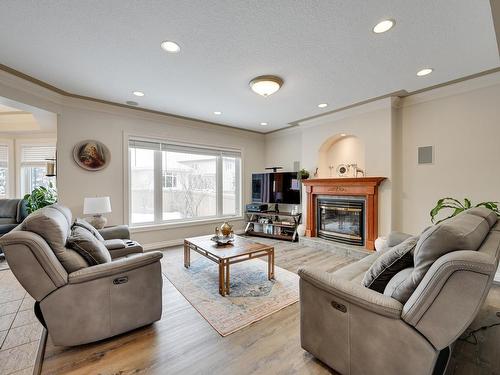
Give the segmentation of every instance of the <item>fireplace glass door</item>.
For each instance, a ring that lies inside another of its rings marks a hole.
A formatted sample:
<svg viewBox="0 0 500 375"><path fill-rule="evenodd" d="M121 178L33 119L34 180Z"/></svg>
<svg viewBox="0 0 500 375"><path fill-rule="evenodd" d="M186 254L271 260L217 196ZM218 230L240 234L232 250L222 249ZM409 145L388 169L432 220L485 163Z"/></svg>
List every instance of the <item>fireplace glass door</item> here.
<svg viewBox="0 0 500 375"><path fill-rule="evenodd" d="M334 199L326 199L318 199L318 237L332 240L344 243L356 245L364 245L364 200Z"/></svg>

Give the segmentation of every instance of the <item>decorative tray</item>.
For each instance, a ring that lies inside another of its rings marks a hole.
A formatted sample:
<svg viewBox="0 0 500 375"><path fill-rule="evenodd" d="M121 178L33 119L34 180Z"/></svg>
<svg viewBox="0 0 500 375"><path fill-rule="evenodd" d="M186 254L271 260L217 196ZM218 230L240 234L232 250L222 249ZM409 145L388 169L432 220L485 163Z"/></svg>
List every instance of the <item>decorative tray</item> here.
<svg viewBox="0 0 500 375"><path fill-rule="evenodd" d="M219 236L215 235L210 239L213 241L217 243L217 245L221 245L220 246L229 244L233 242L234 240L234 235L230 234L232 235L226 236Z"/></svg>

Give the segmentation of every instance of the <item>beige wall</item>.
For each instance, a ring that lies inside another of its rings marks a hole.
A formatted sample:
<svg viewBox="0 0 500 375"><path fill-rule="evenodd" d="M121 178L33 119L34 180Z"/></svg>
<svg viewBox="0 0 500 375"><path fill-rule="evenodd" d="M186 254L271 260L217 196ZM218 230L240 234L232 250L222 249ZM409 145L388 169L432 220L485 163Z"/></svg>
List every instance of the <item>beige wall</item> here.
<svg viewBox="0 0 500 375"><path fill-rule="evenodd" d="M399 228L413 234L430 224L429 212L439 198L449 196L461 199L468 196L473 202L488 201L500 201L500 175L499 171L500 159L500 85L498 74L490 76L486 82L494 85L428 100L425 96L410 98L404 101L401 111L402 137L401 169L402 183L402 192L398 199L402 213ZM417 150L418 146L434 146L434 163L429 165L417 165Z"/></svg>
<svg viewBox="0 0 500 375"><path fill-rule="evenodd" d="M242 149L243 156L242 174L243 205L250 200L250 176L253 171L261 171L264 167L264 135L170 116L159 115L82 100L65 97L4 72L0 72L0 97L13 100L53 112L58 114L57 139L58 176L57 180L60 202L71 208L74 216L82 216L83 198L87 196L110 196L113 212L107 216L110 224L127 223L126 151L124 144L127 134L160 138L194 144L208 145ZM134 232L133 237L150 247L155 244L159 246L177 243L186 237L211 233L215 225L211 223L158 229L144 229ZM73 145L84 139L96 139L106 144L112 154L109 166L102 171L90 172L83 170L74 163L72 156ZM243 227L244 221L240 220L233 223L236 229Z"/></svg>
<svg viewBox="0 0 500 375"><path fill-rule="evenodd" d="M263 135L170 117L146 114L131 110L118 110L100 104L86 103L74 100L65 106L59 120L58 131L58 183L61 201L70 207L75 215L82 215L83 197L110 195L113 212L107 216L110 224L126 223L128 219L127 199L127 159L125 142L129 135L153 137L192 144L237 148L242 150L243 156L242 172L243 176L243 204L250 202L250 189L251 173L262 169L264 164L264 146ZM112 155L110 165L102 171L90 172L83 170L74 163L72 157L73 146L78 142L89 138L96 139L107 145ZM141 231L134 234L135 238L145 243L158 243L177 240L189 236L212 233L215 224L210 224L184 228L175 228ZM242 220L234 223L237 229L243 227Z"/></svg>
<svg viewBox="0 0 500 375"><path fill-rule="evenodd" d="M330 171L326 163L322 162L324 144L330 140L339 138L342 133L357 137L356 142L364 145L363 150L353 154L348 150L342 148L338 149L342 155L338 153L335 158L345 163L354 163L362 160L361 166L366 170L368 176L382 176L387 178L380 187L380 198L379 225L381 234L389 232L392 226L392 195L391 191L392 179L392 146L391 142L392 126L392 103L390 99L384 99L377 102L351 109L341 113L335 113L301 123L298 127L266 135L266 165L282 165L290 167L293 160L300 160L301 166L309 171L312 178L314 171L318 168L318 177L330 177ZM302 211L306 211L306 196L303 190L302 199Z"/></svg>
<svg viewBox="0 0 500 375"><path fill-rule="evenodd" d="M393 99L391 105L377 109L367 105L321 117L294 128L294 134L286 130L266 136L266 165L272 165L284 159L291 159L296 155L297 141L301 140L301 164L312 173L318 165L318 151L322 142L339 133L353 134L359 137L365 144L366 171L368 176L384 176L389 178L381 187L379 223L379 234L383 235L392 230L400 230L416 234L430 224L429 212L439 198L449 196L461 199L467 197L476 202L488 200L500 201L500 176L497 172L500 164L500 72L485 76L428 91L399 100ZM434 146L435 162L431 165L417 165L417 150L418 146ZM279 155L268 148L277 146L282 150ZM288 148L283 146L288 142L293 146ZM370 106L378 106L376 101Z"/></svg>

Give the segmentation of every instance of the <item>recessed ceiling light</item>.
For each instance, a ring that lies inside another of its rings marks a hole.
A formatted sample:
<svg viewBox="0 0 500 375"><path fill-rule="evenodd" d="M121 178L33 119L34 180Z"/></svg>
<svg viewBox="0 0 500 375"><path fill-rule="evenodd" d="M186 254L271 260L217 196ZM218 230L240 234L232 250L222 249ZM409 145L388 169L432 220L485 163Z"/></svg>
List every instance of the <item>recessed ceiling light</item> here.
<svg viewBox="0 0 500 375"><path fill-rule="evenodd" d="M270 75L263 75L265 76L260 76L253 79L249 82L251 89L256 93L265 97L269 96L273 94L279 90L283 84L283 80L279 77Z"/></svg>
<svg viewBox="0 0 500 375"><path fill-rule="evenodd" d="M321 108L325 108L329 105L326 103L322 103L317 105L319 106L317 107Z"/></svg>
<svg viewBox="0 0 500 375"><path fill-rule="evenodd" d="M269 124L266 122L261 122L260 125L262 126L266 126Z"/></svg>
<svg viewBox="0 0 500 375"><path fill-rule="evenodd" d="M140 97L143 97L145 95L144 92L140 91L135 91L134 90L133 95Z"/></svg>
<svg viewBox="0 0 500 375"><path fill-rule="evenodd" d="M433 72L433 68L424 68L417 72L417 76L422 77L420 76L425 76Z"/></svg>
<svg viewBox="0 0 500 375"><path fill-rule="evenodd" d="M220 111L214 111L214 113L213 111L214 115L220 115L223 113Z"/></svg>
<svg viewBox="0 0 500 375"><path fill-rule="evenodd" d="M341 133L340 135L341 137L345 137L347 135L345 133Z"/></svg>
<svg viewBox="0 0 500 375"><path fill-rule="evenodd" d="M387 20L383 20L375 25L373 28L373 32L378 34L379 33L383 33L388 31L395 26L395 21L392 19L385 19Z"/></svg>
<svg viewBox="0 0 500 375"><path fill-rule="evenodd" d="M126 101L126 104L132 106L138 106L138 103L134 101Z"/></svg>
<svg viewBox="0 0 500 375"><path fill-rule="evenodd" d="M178 53L180 50L180 46L176 43L172 41L163 41L161 44L161 48L170 53Z"/></svg>

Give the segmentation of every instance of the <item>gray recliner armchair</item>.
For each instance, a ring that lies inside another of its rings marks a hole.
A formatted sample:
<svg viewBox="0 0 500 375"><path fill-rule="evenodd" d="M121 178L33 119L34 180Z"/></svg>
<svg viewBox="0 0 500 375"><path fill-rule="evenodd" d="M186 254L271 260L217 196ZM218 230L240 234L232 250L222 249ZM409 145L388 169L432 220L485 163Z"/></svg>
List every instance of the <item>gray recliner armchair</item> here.
<svg viewBox="0 0 500 375"><path fill-rule="evenodd" d="M136 249L141 253L133 253L120 257L116 257L110 262L86 267L83 258L75 251L66 247L66 242L70 232L72 221L70 210L59 205L53 205L42 209L32 214L19 226L1 238L0 242L12 271L20 283L36 301L35 312L40 321L45 325L55 345L72 346L98 341L155 322L161 318L162 308L162 278L160 262L162 252L142 253L142 248Z"/></svg>
<svg viewBox="0 0 500 375"><path fill-rule="evenodd" d="M444 370L454 343L475 318L488 293L498 266L500 254L500 223L491 210L474 208L423 232L414 252L428 252L422 256L441 254L431 265L407 300L402 302L391 296L390 284L399 286L407 280L418 266L402 270L392 278L382 294L361 284L365 273L381 254L375 253L332 274L308 268L300 269L301 343L303 348L341 374L393 374L418 375L440 373Z"/></svg>

